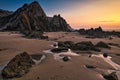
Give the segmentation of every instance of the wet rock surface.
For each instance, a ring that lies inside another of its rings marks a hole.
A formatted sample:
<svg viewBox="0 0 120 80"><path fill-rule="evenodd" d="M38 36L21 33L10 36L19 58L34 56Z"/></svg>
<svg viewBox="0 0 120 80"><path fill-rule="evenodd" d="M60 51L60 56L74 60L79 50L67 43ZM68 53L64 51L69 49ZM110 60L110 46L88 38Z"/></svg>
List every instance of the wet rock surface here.
<svg viewBox="0 0 120 80"><path fill-rule="evenodd" d="M69 48L72 50L79 50L83 51L88 50L86 51L91 50L96 51L100 51L100 49L95 47L92 43L93 42L88 41L84 41L76 43L74 43L71 41L67 41L63 42L58 42L58 47L62 47Z"/></svg>
<svg viewBox="0 0 120 80"><path fill-rule="evenodd" d="M21 53L15 56L7 65L4 69L3 68L1 75L2 73L3 78L9 78L20 77L29 72L30 69L34 63L32 60L32 59L28 54L27 52L22 52L24 53Z"/></svg>
<svg viewBox="0 0 120 80"><path fill-rule="evenodd" d="M91 69L95 69L97 67L95 66L89 65L84 65L88 68Z"/></svg>
<svg viewBox="0 0 120 80"><path fill-rule="evenodd" d="M109 54L105 53L104 52L103 57L107 58L109 56L107 55Z"/></svg>
<svg viewBox="0 0 120 80"><path fill-rule="evenodd" d="M97 47L106 48L110 49L111 47L105 43L101 41L99 42L95 45Z"/></svg>
<svg viewBox="0 0 120 80"><path fill-rule="evenodd" d="M70 60L68 56L64 56L63 59L64 62L66 62Z"/></svg>
<svg viewBox="0 0 120 80"><path fill-rule="evenodd" d="M50 50L55 53L66 52L68 51L68 48L55 48Z"/></svg>
<svg viewBox="0 0 120 80"><path fill-rule="evenodd" d="M107 80L118 80L118 78L116 74L116 72L112 72L111 74L107 75L103 75L103 77Z"/></svg>

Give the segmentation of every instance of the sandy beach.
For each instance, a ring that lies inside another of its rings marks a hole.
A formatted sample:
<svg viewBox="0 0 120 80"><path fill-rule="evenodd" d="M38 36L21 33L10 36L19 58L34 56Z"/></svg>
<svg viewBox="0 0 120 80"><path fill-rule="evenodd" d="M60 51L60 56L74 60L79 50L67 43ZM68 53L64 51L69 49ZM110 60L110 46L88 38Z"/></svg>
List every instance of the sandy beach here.
<svg viewBox="0 0 120 80"><path fill-rule="evenodd" d="M107 70L114 70L115 68L103 59L101 57L97 57L93 56L94 57L89 58L89 53L85 52L80 52L78 55L80 56L76 56L68 55L71 57L70 61L66 62L61 61L57 60L54 59L54 54L46 53L43 51L48 50L54 48L50 45L52 45L57 41L72 41L76 43L77 42L86 41L90 41L94 44L99 43L97 42L102 41L106 43L110 43L119 44L120 46L120 38L115 37L114 36L112 40L110 40L107 38L94 38L96 39L84 38L86 37L78 34L79 33L73 32L46 32L43 34L47 36L50 38L46 40L36 39L30 39L23 37L23 35L18 33L8 32L0 32L0 50L1 48L0 55L0 65L3 65L10 61L14 56L24 51L29 53L29 55L36 54L45 54L46 56L46 57L40 64L36 65L35 65L31 68L29 73L25 74L24 76L20 78L15 78L11 80L105 80L102 75L103 74L107 74L110 72ZM91 54L96 54L106 53L110 56L112 57L111 60L116 63L120 65L120 47L112 46L111 45L111 49L107 49L101 48L101 52L94 52ZM86 65L87 65L95 66L96 68L95 69L87 68Z"/></svg>

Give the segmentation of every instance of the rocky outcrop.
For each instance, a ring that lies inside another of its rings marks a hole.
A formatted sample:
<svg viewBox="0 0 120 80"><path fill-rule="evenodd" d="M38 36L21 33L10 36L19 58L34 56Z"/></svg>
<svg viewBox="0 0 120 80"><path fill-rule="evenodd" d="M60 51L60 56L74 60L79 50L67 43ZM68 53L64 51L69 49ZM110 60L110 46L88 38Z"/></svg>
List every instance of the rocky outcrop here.
<svg viewBox="0 0 120 80"><path fill-rule="evenodd" d="M78 32L82 35L88 35L90 37L95 38L99 38L106 37L105 33L104 32L101 27L97 27L99 28L94 28L96 29L93 28L85 30L86 29L80 29Z"/></svg>
<svg viewBox="0 0 120 80"><path fill-rule="evenodd" d="M87 50L100 51L99 48L96 48L95 45L91 44L93 43L89 41L84 41L76 43L74 43L71 41L66 41L64 42L58 42L58 47L69 48L72 50L76 50L74 51L78 50L85 51Z"/></svg>
<svg viewBox="0 0 120 80"><path fill-rule="evenodd" d="M0 9L0 18L6 16L11 15L13 12L5 10Z"/></svg>
<svg viewBox="0 0 120 80"><path fill-rule="evenodd" d="M100 50L93 45L92 42L88 41L84 41L76 43L74 47L73 46L73 50L83 50L83 51L87 50L100 51Z"/></svg>
<svg viewBox="0 0 120 80"><path fill-rule="evenodd" d="M87 37L85 38L109 38L110 41L112 38L111 36L116 36L120 37L120 32L114 31L105 31L100 27L96 28L86 29L79 29L78 31L80 35L86 35Z"/></svg>
<svg viewBox="0 0 120 80"><path fill-rule="evenodd" d="M74 43L71 41L63 41L65 42L59 41L58 44L59 47L71 48L74 47Z"/></svg>
<svg viewBox="0 0 120 80"><path fill-rule="evenodd" d="M2 18L1 17L0 24L0 30L17 30L25 34L30 34L34 32L34 31L38 31L42 33L42 32L49 31L70 31L71 29L71 28L67 23L60 15L52 17L47 17L44 11L37 1L35 1L30 4L24 4L21 8L17 9L14 13L8 16L6 16Z"/></svg>
<svg viewBox="0 0 120 80"><path fill-rule="evenodd" d="M39 31L43 32L44 31L48 31L48 21L47 17L45 13L37 1L35 1L30 4L25 4L20 8L16 11L15 11L9 21L6 25L7 28L5 29L10 30L20 30L22 32L29 32L31 33L33 31Z"/></svg>
<svg viewBox="0 0 120 80"><path fill-rule="evenodd" d="M17 55L7 64L7 66L2 70L2 74L3 78L9 78L20 77L29 72L29 70L32 66L34 63L32 60L32 58L25 52L22 53Z"/></svg>
<svg viewBox="0 0 120 80"><path fill-rule="evenodd" d="M105 43L101 41L99 42L95 45L97 47L106 48L110 49L111 47Z"/></svg>
<svg viewBox="0 0 120 80"><path fill-rule="evenodd" d="M68 51L68 48L55 48L50 50L55 53L66 52Z"/></svg>
<svg viewBox="0 0 120 80"><path fill-rule="evenodd" d="M59 15L61 14L57 15L54 15L53 18L50 19L49 17L49 19L50 23L49 21L50 25L50 27L53 29L50 31L72 31L72 29L66 21L67 20L63 19L64 18Z"/></svg>

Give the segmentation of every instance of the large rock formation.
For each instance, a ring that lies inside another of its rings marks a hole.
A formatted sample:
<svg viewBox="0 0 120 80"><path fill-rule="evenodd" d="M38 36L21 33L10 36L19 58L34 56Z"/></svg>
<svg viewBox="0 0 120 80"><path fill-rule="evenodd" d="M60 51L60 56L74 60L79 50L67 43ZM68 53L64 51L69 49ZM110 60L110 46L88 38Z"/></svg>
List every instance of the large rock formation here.
<svg viewBox="0 0 120 80"><path fill-rule="evenodd" d="M7 24L4 26L8 27L5 29L10 30L19 30L23 32L27 32L38 31L42 31L40 32L44 31L48 31L48 20L45 13L41 7L38 2L35 1L30 4L24 4L23 6L13 13Z"/></svg>
<svg viewBox="0 0 120 80"><path fill-rule="evenodd" d="M3 78L9 78L20 77L27 73L34 63L32 60L32 58L25 52L24 52L20 54L15 56L7 65L2 71L2 74Z"/></svg>
<svg viewBox="0 0 120 80"><path fill-rule="evenodd" d="M110 36L116 36L120 37L120 32L114 31L105 31L100 27L96 28L86 29L80 29L77 31L81 34L79 35L86 35L87 37L85 38L105 38L108 37L111 41L112 37Z"/></svg>
<svg viewBox="0 0 120 80"><path fill-rule="evenodd" d="M80 51L78 50L82 51L86 51L91 50L96 51L100 51L100 49L95 47L94 43L93 45L92 42L88 41L84 41L76 43L74 43L71 41L66 41L64 42L58 42L58 47L68 48L75 51Z"/></svg>
<svg viewBox="0 0 120 80"><path fill-rule="evenodd" d="M42 32L47 31L70 31L71 29L69 25L67 23L60 15L56 16L55 16L52 18L47 17L44 11L41 7L37 1L35 1L30 4L25 4L20 8L18 9L12 14L11 15L2 17L0 21L0 27L2 31L2 29L5 30L16 30L20 31L25 34L30 34L35 31L38 31L42 33Z"/></svg>
<svg viewBox="0 0 120 80"><path fill-rule="evenodd" d="M81 35L86 35L97 38L105 37L106 36L104 31L103 31L101 27L100 27L93 29L93 28L85 30L86 29L80 29L79 32Z"/></svg>
<svg viewBox="0 0 120 80"><path fill-rule="evenodd" d="M53 18L50 19L49 17L50 25L50 27L53 29L50 31L72 31L72 29L66 21L66 20L61 17L59 13L59 15L54 15Z"/></svg>
<svg viewBox="0 0 120 80"><path fill-rule="evenodd" d="M5 10L0 9L0 17L2 17L7 16L12 14L13 12Z"/></svg>

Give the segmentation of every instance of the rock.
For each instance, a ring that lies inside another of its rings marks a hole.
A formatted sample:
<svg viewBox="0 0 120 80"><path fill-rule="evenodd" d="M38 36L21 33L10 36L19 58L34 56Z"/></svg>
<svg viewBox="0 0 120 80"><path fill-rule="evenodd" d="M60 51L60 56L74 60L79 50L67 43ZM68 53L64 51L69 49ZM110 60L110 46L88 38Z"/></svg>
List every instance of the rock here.
<svg viewBox="0 0 120 80"><path fill-rule="evenodd" d="M25 4L21 7L18 9L13 13L11 15L0 18L0 30L20 31L22 33L31 35L32 33L37 31L38 33L38 31L42 33L42 32L55 31L71 31L72 29L63 18L59 15L58 16L56 15L53 17L47 17L44 11L37 1L35 1L29 4ZM39 37L38 35L37 37Z"/></svg>
<svg viewBox="0 0 120 80"><path fill-rule="evenodd" d="M109 54L105 53L102 55L106 58L109 56L107 55Z"/></svg>
<svg viewBox="0 0 120 80"><path fill-rule="evenodd" d="M10 11L0 9L0 17L2 17L10 15L14 12Z"/></svg>
<svg viewBox="0 0 120 80"><path fill-rule="evenodd" d="M107 43L112 46L120 47L120 45L119 44L111 43Z"/></svg>
<svg viewBox="0 0 120 80"><path fill-rule="evenodd" d="M41 38L42 34L42 33L38 31L36 31L26 34L26 37L31 38Z"/></svg>
<svg viewBox="0 0 120 80"><path fill-rule="evenodd" d="M63 41L65 42L59 41L58 43L58 47L69 48L72 50L84 50L82 51L86 50L90 50L99 51L101 51L93 45L92 42L88 41L84 41L76 43L76 44L71 41Z"/></svg>
<svg viewBox="0 0 120 80"><path fill-rule="evenodd" d="M120 56L120 54L115 54L116 56Z"/></svg>
<svg viewBox="0 0 120 80"><path fill-rule="evenodd" d="M63 57L63 61L66 62L70 60L68 56L64 56L66 57Z"/></svg>
<svg viewBox="0 0 120 80"><path fill-rule="evenodd" d="M51 17L50 23L49 21L50 25L51 29L52 27L52 31L72 31L73 30L65 20L66 19L62 19L64 18L59 15L61 14L57 15L54 15L52 19Z"/></svg>
<svg viewBox="0 0 120 80"><path fill-rule="evenodd" d="M103 75L103 77L107 80L118 80L118 78L116 74L116 72L112 72L111 74L107 75Z"/></svg>
<svg viewBox="0 0 120 80"><path fill-rule="evenodd" d="M58 44L59 47L72 48L74 45L75 44L71 41L65 41L63 42L59 41Z"/></svg>
<svg viewBox="0 0 120 80"><path fill-rule="evenodd" d="M48 36L42 36L39 38L44 39L48 39Z"/></svg>
<svg viewBox="0 0 120 80"><path fill-rule="evenodd" d="M28 54L27 52L22 52L24 53L21 53L17 55L11 60L10 61L4 69L3 68L1 75L2 73L3 78L9 78L20 77L29 72L30 69L34 63L32 60L32 59Z"/></svg>
<svg viewBox="0 0 120 80"><path fill-rule="evenodd" d="M68 48L55 48L50 50L55 53L66 52L68 51Z"/></svg>
<svg viewBox="0 0 120 80"><path fill-rule="evenodd" d="M98 28L91 28L91 29L80 29L76 31L79 32L80 35L86 35L87 36L86 38L91 38L94 39L94 38L105 38L108 37L111 40L112 38L111 36L117 36L117 37L120 37L120 32L117 32L117 31L103 31L103 29L101 27L98 27ZM110 37L109 37L110 36Z"/></svg>
<svg viewBox="0 0 120 80"><path fill-rule="evenodd" d="M34 54L30 56L33 58L31 59L40 60L43 55L44 54Z"/></svg>
<svg viewBox="0 0 120 80"><path fill-rule="evenodd" d="M99 42L95 45L96 47L107 48L109 49L112 48L105 43L101 41Z"/></svg>
<svg viewBox="0 0 120 80"><path fill-rule="evenodd" d="M72 50L88 50L101 51L93 45L92 42L88 41L84 41L76 43L74 47L73 46Z"/></svg>
<svg viewBox="0 0 120 80"><path fill-rule="evenodd" d="M95 69L97 67L90 65L85 65L86 67L91 69Z"/></svg>
<svg viewBox="0 0 120 80"><path fill-rule="evenodd" d="M90 38L101 38L106 36L104 32L101 27L100 27L93 29L93 28L85 30L86 29L81 29L77 31L82 35L87 35L89 39Z"/></svg>
<svg viewBox="0 0 120 80"><path fill-rule="evenodd" d="M110 36L109 39L110 40L114 39Z"/></svg>

